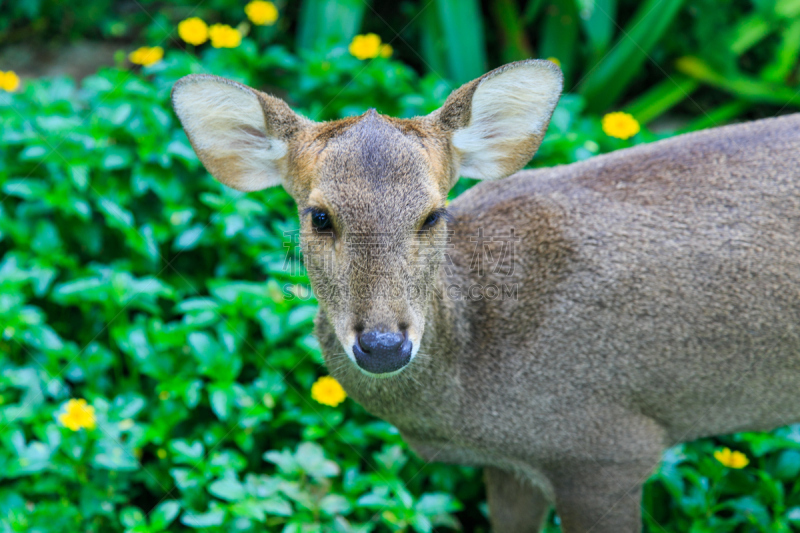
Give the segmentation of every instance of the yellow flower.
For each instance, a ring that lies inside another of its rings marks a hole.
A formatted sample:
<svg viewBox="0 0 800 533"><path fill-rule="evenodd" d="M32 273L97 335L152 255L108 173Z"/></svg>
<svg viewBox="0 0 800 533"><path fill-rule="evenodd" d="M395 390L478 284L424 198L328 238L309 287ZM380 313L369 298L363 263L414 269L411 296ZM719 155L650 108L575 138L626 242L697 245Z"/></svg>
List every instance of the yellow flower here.
<svg viewBox="0 0 800 533"><path fill-rule="evenodd" d="M11 71L5 72L0 71L0 89L8 92L12 92L18 89L20 84L20 80L18 76L15 72Z"/></svg>
<svg viewBox="0 0 800 533"><path fill-rule="evenodd" d="M745 467L749 464L749 460L746 455L738 451L733 451L726 447L714 452L714 457L722 464L727 467L737 469L741 469Z"/></svg>
<svg viewBox="0 0 800 533"><path fill-rule="evenodd" d="M356 35L353 39L349 46L349 51L351 55L361 60L374 58L378 56L381 50L381 40L379 36L373 33L369 33L364 35Z"/></svg>
<svg viewBox="0 0 800 533"><path fill-rule="evenodd" d="M380 46L379 53L380 57L389 58L393 53L393 48L390 44L386 43L387 44L383 44Z"/></svg>
<svg viewBox="0 0 800 533"><path fill-rule="evenodd" d="M547 60L554 63L555 64L559 67L561 67L561 63L559 59L555 57L548 57Z"/></svg>
<svg viewBox="0 0 800 533"><path fill-rule="evenodd" d="M197 17L193 17L184 20L178 24L178 33L182 40L188 43L196 46L204 43L208 40L209 32L207 24L201 19Z"/></svg>
<svg viewBox="0 0 800 533"><path fill-rule="evenodd" d="M155 47L142 47L129 54L129 58L132 63L145 66L149 66L161 61L164 55L163 47L157 46Z"/></svg>
<svg viewBox="0 0 800 533"><path fill-rule="evenodd" d="M94 411L94 407L87 405L86 399L72 399L67 402L64 412L57 417L61 424L73 431L77 431L83 428L94 429L96 421Z"/></svg>
<svg viewBox="0 0 800 533"><path fill-rule="evenodd" d="M277 21L279 14L275 5L271 1L257 0L253 0L246 5L244 9L246 14L250 21L257 25L272 25Z"/></svg>
<svg viewBox="0 0 800 533"><path fill-rule="evenodd" d="M334 407L343 402L347 396L345 391L335 378L331 376L322 376L312 386L311 391L311 395L313 399L322 404Z"/></svg>
<svg viewBox="0 0 800 533"><path fill-rule="evenodd" d="M164 459L167 457L167 453L165 449L161 448L158 448L156 453L159 459Z"/></svg>
<svg viewBox="0 0 800 533"><path fill-rule="evenodd" d="M640 131L640 125L632 115L624 112L613 112L605 115L602 120L602 128L605 133L610 136L622 139L628 139L636 134Z"/></svg>
<svg viewBox="0 0 800 533"><path fill-rule="evenodd" d="M214 24L209 29L209 34L213 48L235 48L239 46L241 42L241 35L237 29L225 24Z"/></svg>

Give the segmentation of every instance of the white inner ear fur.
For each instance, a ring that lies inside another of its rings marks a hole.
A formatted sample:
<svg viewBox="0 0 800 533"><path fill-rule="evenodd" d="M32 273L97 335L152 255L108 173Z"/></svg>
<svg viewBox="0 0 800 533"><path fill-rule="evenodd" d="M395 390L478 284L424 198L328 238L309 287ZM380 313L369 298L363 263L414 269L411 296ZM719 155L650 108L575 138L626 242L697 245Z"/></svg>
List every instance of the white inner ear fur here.
<svg viewBox="0 0 800 533"><path fill-rule="evenodd" d="M537 64L524 64L498 74L481 82L473 95L471 107L471 119L468 126L455 132L453 136L453 145L461 155L460 175L478 179L495 179L507 176L508 159L529 145L532 136L543 134L561 93L562 79L557 69Z"/></svg>
<svg viewBox="0 0 800 533"><path fill-rule="evenodd" d="M286 170L285 156L288 150L287 142L267 136L263 110L256 94L246 88L212 79L187 82L176 90L174 101L175 109L196 151L208 170L220 181L234 188L245 191L254 191L282 183Z"/></svg>

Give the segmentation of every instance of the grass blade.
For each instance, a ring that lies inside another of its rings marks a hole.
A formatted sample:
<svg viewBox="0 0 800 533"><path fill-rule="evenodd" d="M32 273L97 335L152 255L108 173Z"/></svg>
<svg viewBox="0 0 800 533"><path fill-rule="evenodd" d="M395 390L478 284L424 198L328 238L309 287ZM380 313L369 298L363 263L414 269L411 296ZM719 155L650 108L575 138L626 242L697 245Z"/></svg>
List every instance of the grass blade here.
<svg viewBox="0 0 800 533"><path fill-rule="evenodd" d="M715 71L707 64L699 58L689 56L679 59L676 63L676 67L683 73L698 80L733 94L747 101L783 105L791 105L800 107L800 92L790 87L775 85L742 75L729 75L725 76Z"/></svg>
<svg viewBox="0 0 800 533"><path fill-rule="evenodd" d="M540 58L556 58L559 62L564 75L564 83L565 91L571 87L569 82L574 71L578 39L578 12L575 0L553 0L545 12L545 16L542 22L542 38L540 44Z"/></svg>
<svg viewBox="0 0 800 533"><path fill-rule="evenodd" d="M496 22L496 26L501 34L502 45L501 56L504 63L515 61L532 57L533 55L530 44L525 33L521 15L514 0L495 0L491 5L491 10Z"/></svg>
<svg viewBox="0 0 800 533"><path fill-rule="evenodd" d="M762 79L772 82L779 83L784 83L787 77L791 75L792 71L797 63L800 52L800 19L797 19L784 29L781 36L782 40L773 61L764 68L761 74Z"/></svg>
<svg viewBox="0 0 800 533"><path fill-rule="evenodd" d="M447 65L445 51L445 43L442 37L442 31L437 13L432 6L422 12L419 17L420 45L420 52L424 60L427 67L433 72L444 78L447 69Z"/></svg>
<svg viewBox="0 0 800 533"><path fill-rule="evenodd" d="M539 13L541 7L543 3L543 0L529 0L527 4L524 12L522 16L522 21L525 26L531 24Z"/></svg>
<svg viewBox="0 0 800 533"><path fill-rule="evenodd" d="M614 35L617 4L617 0L583 0L581 4L579 15L582 28L587 37L590 55L589 69L597 63L607 51Z"/></svg>
<svg viewBox="0 0 800 533"><path fill-rule="evenodd" d="M297 37L297 44L299 49L303 50L328 48L340 44L349 42L360 29L368 0L305 0L301 6L298 22Z"/></svg>
<svg viewBox="0 0 800 533"><path fill-rule="evenodd" d="M678 75L657 85L626 107L626 111L633 115L641 124L647 124L688 97L700 86L700 82L694 79Z"/></svg>
<svg viewBox="0 0 800 533"><path fill-rule="evenodd" d="M482 20L478 0L435 0L440 26L444 37L448 76L458 84L464 83L482 75L487 69L486 50Z"/></svg>
<svg viewBox="0 0 800 533"><path fill-rule="evenodd" d="M678 133L683 133L705 129L722 125L728 123L748 110L753 104L749 102L741 100L735 100L708 112L699 118L690 122L678 131Z"/></svg>
<svg viewBox="0 0 800 533"><path fill-rule="evenodd" d="M641 4L636 14L623 31L616 46L611 51L584 80L578 91L587 99L587 107L590 111L601 112L607 109L620 98L634 76L641 68L649 52L670 25L683 3L683 0L648 0Z"/></svg>
<svg viewBox="0 0 800 533"><path fill-rule="evenodd" d="M679 74L661 82L647 91L626 107L627 111L633 115L643 124L650 122L693 94L701 85L699 81ZM740 55L763 40L774 30L774 26L760 15L753 15L742 20L732 31L730 48L735 54Z"/></svg>

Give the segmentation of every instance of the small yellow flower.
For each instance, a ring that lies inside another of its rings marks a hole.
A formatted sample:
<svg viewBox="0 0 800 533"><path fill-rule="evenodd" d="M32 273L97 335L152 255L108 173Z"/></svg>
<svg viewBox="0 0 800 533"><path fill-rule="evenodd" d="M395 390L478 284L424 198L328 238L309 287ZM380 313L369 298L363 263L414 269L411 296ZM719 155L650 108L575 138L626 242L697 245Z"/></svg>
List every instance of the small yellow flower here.
<svg viewBox="0 0 800 533"><path fill-rule="evenodd" d="M640 130L640 125L632 115L624 112L613 112L605 115L602 120L602 128L605 133L610 136L622 139L628 139L637 134Z"/></svg>
<svg viewBox="0 0 800 533"><path fill-rule="evenodd" d="M322 376L312 386L311 391L311 395L313 399L322 404L335 407L344 401L347 396L345 391L335 378L331 376Z"/></svg>
<svg viewBox="0 0 800 533"><path fill-rule="evenodd" d="M349 46L349 53L360 60L376 58L381 50L381 40L379 36L373 33L369 33L364 35L356 35L351 42Z"/></svg>
<svg viewBox="0 0 800 533"><path fill-rule="evenodd" d="M157 46L155 47L142 47L129 54L129 59L132 63L145 66L149 66L161 61L164 55L163 47Z"/></svg>
<svg viewBox="0 0 800 533"><path fill-rule="evenodd" d="M209 36L211 40L211 43L214 48L235 48L239 46L241 42L241 34L237 29L225 24L214 24L209 29Z"/></svg>
<svg viewBox="0 0 800 533"><path fill-rule="evenodd" d="M745 467L749 464L749 460L746 455L738 451L733 451L726 447L715 451L713 455L720 463L727 467L737 469L741 469Z"/></svg>
<svg viewBox="0 0 800 533"><path fill-rule="evenodd" d="M135 424L134 420L133 420L129 418L121 421L118 424L119 429L123 431L126 431L132 428Z"/></svg>
<svg viewBox="0 0 800 533"><path fill-rule="evenodd" d="M555 64L559 67L561 67L561 63L559 59L555 57L548 57L547 60L554 63Z"/></svg>
<svg viewBox="0 0 800 533"><path fill-rule="evenodd" d="M20 80L18 76L15 72L11 71L4 72L0 71L0 89L9 92L15 91L19 88L20 84Z"/></svg>
<svg viewBox="0 0 800 533"><path fill-rule="evenodd" d="M209 37L209 32L207 24L201 19L197 17L191 17L180 22L178 26L178 33L182 40L188 43L196 46L205 43Z"/></svg>
<svg viewBox="0 0 800 533"><path fill-rule="evenodd" d="M57 417L61 424L73 431L77 431L83 428L94 429L96 421L94 407L87 405L86 399L72 399L67 402L64 412Z"/></svg>
<svg viewBox="0 0 800 533"><path fill-rule="evenodd" d="M167 453L165 449L161 448L158 448L156 453L159 459L164 459L167 457Z"/></svg>
<svg viewBox="0 0 800 533"><path fill-rule="evenodd" d="M380 57L387 58L391 57L393 53L393 48L390 44L386 43L380 46L379 53Z"/></svg>
<svg viewBox="0 0 800 533"><path fill-rule="evenodd" d="M260 25L273 25L277 20L279 16L279 13L275 5L271 1L257 0L253 0L246 5L244 9L247 16L253 24Z"/></svg>

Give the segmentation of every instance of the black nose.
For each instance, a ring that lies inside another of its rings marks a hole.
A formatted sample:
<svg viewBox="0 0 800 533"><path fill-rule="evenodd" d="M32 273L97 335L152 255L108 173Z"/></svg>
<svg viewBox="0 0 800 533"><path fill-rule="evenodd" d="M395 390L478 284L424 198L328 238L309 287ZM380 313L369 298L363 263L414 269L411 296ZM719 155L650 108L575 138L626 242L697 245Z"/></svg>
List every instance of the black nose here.
<svg viewBox="0 0 800 533"><path fill-rule="evenodd" d="M366 371L376 374L394 372L404 367L410 360L412 348L412 343L405 333L397 332L387 332L380 329L375 329L359 335L353 349L357 364Z"/></svg>

